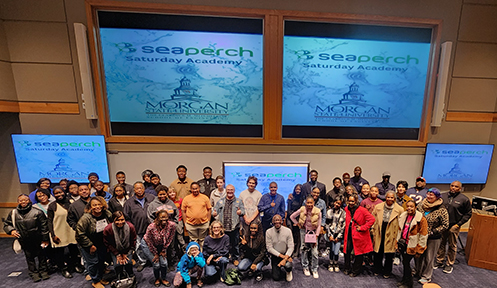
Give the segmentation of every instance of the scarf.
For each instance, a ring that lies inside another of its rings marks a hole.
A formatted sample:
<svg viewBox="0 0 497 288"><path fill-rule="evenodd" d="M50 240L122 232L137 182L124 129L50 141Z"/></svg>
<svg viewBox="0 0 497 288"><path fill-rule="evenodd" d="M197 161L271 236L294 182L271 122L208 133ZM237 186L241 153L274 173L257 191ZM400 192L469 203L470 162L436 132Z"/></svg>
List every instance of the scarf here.
<svg viewBox="0 0 497 288"><path fill-rule="evenodd" d="M429 211L436 207L441 205L443 203L443 199L442 198L438 198L438 199L433 202L434 203L430 203L426 200L428 199L424 199L422 203L422 209L425 211Z"/></svg>
<svg viewBox="0 0 497 288"><path fill-rule="evenodd" d="M130 236L130 229L129 225L125 222L124 226L120 228L115 225L117 224L113 223L112 222L112 227L116 244L116 248L118 251L122 251L130 247L130 240L129 242Z"/></svg>
<svg viewBox="0 0 497 288"><path fill-rule="evenodd" d="M383 222L389 222L389 219L391 214L393 210L394 205L388 206L385 202L384 207L383 218Z"/></svg>
<svg viewBox="0 0 497 288"><path fill-rule="evenodd" d="M29 202L27 206L23 208L19 205L17 207L18 212L23 215L27 214L32 208L32 204L30 203Z"/></svg>

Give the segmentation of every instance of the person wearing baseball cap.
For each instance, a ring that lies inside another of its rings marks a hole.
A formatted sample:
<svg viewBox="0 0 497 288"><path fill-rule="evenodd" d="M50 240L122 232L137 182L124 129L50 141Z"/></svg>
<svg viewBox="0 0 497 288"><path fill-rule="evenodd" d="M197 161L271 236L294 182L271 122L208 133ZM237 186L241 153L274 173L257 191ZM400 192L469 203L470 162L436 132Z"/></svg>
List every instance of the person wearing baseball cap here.
<svg viewBox="0 0 497 288"><path fill-rule="evenodd" d="M426 194L428 190L426 187L426 181L424 177L420 176L416 178L416 184L415 186L410 188L406 191L406 195L415 201L417 205L423 201L426 197Z"/></svg>
<svg viewBox="0 0 497 288"><path fill-rule="evenodd" d="M385 201L385 195L387 191L396 191L395 187L396 186L389 182L390 181L391 173L387 171L384 171L382 175L382 181L375 184L375 185L378 189L379 193L378 198L382 200L383 201Z"/></svg>

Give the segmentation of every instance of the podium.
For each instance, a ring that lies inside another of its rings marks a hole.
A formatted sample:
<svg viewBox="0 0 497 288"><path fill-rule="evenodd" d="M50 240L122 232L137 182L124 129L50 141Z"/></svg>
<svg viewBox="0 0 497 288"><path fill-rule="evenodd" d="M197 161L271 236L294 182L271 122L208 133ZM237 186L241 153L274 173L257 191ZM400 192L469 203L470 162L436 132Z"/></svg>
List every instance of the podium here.
<svg viewBox="0 0 497 288"><path fill-rule="evenodd" d="M466 258L468 265L481 268L497 271L497 246L495 241L497 236L497 217L495 216L473 213L470 224L465 251Z"/></svg>

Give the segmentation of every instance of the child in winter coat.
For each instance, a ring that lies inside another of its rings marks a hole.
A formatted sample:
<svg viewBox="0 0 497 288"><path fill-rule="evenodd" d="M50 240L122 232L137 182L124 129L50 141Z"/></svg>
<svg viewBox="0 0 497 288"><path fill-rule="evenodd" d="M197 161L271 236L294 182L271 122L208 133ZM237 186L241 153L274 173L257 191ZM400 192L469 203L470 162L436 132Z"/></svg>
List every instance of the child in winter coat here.
<svg viewBox="0 0 497 288"><path fill-rule="evenodd" d="M203 254L200 251L200 247L198 243L192 241L187 245L186 252L181 258L177 265L177 272L174 279L174 286L179 287L184 280L187 288L191 288L191 279L190 275L197 273L197 285L199 288L203 286L203 283L201 279L203 268L206 264Z"/></svg>

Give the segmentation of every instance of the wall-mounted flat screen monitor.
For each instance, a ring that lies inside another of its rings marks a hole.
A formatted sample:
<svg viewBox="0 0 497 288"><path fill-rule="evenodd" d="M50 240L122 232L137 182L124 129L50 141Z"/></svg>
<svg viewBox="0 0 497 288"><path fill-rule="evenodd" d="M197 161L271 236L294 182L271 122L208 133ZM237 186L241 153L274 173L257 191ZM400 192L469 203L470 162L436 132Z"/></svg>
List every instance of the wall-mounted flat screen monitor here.
<svg viewBox="0 0 497 288"><path fill-rule="evenodd" d="M231 184L235 186L235 195L238 197L243 190L247 189L247 180L249 176L257 176L258 182L256 189L263 194L269 193L269 183L274 182L278 183L278 193L282 195L285 199L288 199L288 195L292 193L296 184L305 184L308 180L309 162L223 162L223 168L226 185Z"/></svg>
<svg viewBox="0 0 497 288"><path fill-rule="evenodd" d="M218 137L262 137L263 111L263 19L176 15L99 11L98 18L101 54L104 68L106 99L112 135L189 136Z"/></svg>
<svg viewBox="0 0 497 288"><path fill-rule="evenodd" d="M108 183L109 179L107 157L104 137L101 135L41 135L13 134L12 139L17 165L19 177L21 183L35 183L41 178L48 178L53 182L57 182L63 179L74 180L78 182L88 182L88 174L92 172L96 172L102 181Z"/></svg>
<svg viewBox="0 0 497 288"><path fill-rule="evenodd" d="M282 125L282 138L389 139L417 140L422 119L427 84L432 34L432 28L421 28L294 21L286 20L284 26Z"/></svg>
<svg viewBox="0 0 497 288"><path fill-rule="evenodd" d="M450 144L428 143L426 147L423 170L422 174L428 184L449 184L455 181L459 181L463 184L486 184L493 153L494 145L478 144Z"/></svg>

